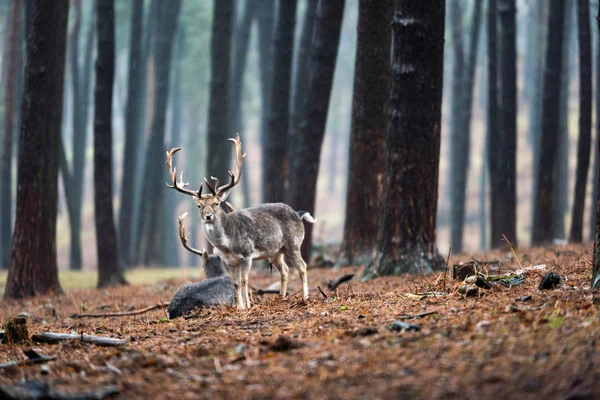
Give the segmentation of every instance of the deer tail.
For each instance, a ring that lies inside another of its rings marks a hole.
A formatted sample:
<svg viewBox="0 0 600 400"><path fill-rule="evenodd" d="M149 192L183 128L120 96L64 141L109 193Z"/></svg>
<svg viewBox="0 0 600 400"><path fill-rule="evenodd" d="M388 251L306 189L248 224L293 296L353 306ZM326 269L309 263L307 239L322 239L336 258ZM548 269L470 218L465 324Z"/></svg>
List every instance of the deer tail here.
<svg viewBox="0 0 600 400"><path fill-rule="evenodd" d="M306 211L297 211L297 213L301 220L304 220L310 223L314 223L318 220L317 219L312 217L310 213Z"/></svg>

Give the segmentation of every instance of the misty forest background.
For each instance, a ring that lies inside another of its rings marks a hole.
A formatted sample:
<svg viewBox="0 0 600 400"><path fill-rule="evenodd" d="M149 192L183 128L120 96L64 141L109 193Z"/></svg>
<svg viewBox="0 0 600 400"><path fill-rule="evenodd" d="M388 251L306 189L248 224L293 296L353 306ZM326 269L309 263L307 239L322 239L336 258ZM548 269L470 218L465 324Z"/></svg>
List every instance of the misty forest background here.
<svg viewBox="0 0 600 400"><path fill-rule="evenodd" d="M275 0L235 0L228 15L215 13L212 1L183 0L178 14L159 11L159 0L116 0L115 6L115 70L112 109L112 192L121 264L125 267L138 265L171 266L197 265L199 261L181 247L176 228L178 215L190 212L185 224L196 247L206 246L194 201L165 188L168 176L164 158L147 160L157 106L166 108L164 141L157 144L160 148L183 147L175 162L185 170L185 179L195 190L205 176L224 176L229 161L207 168L212 145L218 143L219 151L231 154L231 146L225 140L239 132L245 153L242 183L234 190L230 200L236 209L275 200L286 201L283 191L270 178L267 148L286 143L287 131L268 134L271 95L278 92L272 88L273 45L279 9ZM491 233L491 201L499 197L491 192L486 150L489 58L488 0L447 0L446 15L441 146L437 224L437 248L444 254L452 244L453 251L473 252L499 246L502 238ZM58 268L95 269L97 264L93 176L93 115L96 6L94 1L71 0L67 36L57 239ZM516 181L506 185L516 187L516 231L502 230L516 246L533 245L534 203L540 159L551 156L541 151L543 81L550 2L536 0L498 1L498 41L510 26L503 19L512 3L516 6L516 104ZM342 242L344 228L359 0L346 0L318 173L313 248ZM562 39L558 43L563 70L553 83L560 92L556 162L555 184L551 239L568 240L574 206L579 127L579 60L576 0L565 0ZM1 269L8 269L15 210L17 152L25 50L26 13L31 1L0 0L1 101L2 135L6 136L7 118L13 120L12 139L2 141L2 155L12 166L8 176L2 175L2 193L9 193L9 201L4 201L0 217ZM291 23L294 29L293 39L289 131L299 127L298 80L306 70L306 51L318 1L298 0ZM593 122L594 139L588 147L591 155L583 212L583 240L593 240L598 173L597 122ZM214 19L230 17L233 23L214 34L231 35L231 58L224 64L211 63L211 38ZM231 109L210 109L211 70L231 75L229 81L216 81L215 92ZM593 78L597 80L600 56L594 17L599 4L591 2L589 22L592 29ZM210 125L225 121L228 135L209 138ZM510 142L495 145L500 160L510 152ZM12 40L17 44L12 69L8 61ZM21 23L10 33L16 12L21 13ZM154 203L156 187L164 191L161 202ZM499 88L507 80L499 62ZM9 85L14 85L16 99L7 99ZM163 55L166 48L173 50L170 65ZM166 67L169 85L162 79ZM503 114L494 125L502 126ZM133 145L126 147L128 134ZM133 57L133 76L129 69Z"/></svg>

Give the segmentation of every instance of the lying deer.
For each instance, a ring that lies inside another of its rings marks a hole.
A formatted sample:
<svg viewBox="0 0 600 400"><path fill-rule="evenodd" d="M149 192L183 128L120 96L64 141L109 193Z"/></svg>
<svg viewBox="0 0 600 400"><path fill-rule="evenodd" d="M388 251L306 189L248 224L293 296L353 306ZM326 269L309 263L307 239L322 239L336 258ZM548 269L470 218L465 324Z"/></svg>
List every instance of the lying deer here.
<svg viewBox="0 0 600 400"><path fill-rule="evenodd" d="M195 249L187 244L188 238L185 234L185 230L183 226L183 220L187 213L179 217L179 235L184 248L202 257L202 265L206 279L202 282L196 283L187 282L181 285L176 292L170 302L168 309L168 317L172 319L188 314L196 308L200 308L221 305L233 305L235 296L235 288L233 282L221 260L215 255L209 255L206 250L200 251Z"/></svg>
<svg viewBox="0 0 600 400"><path fill-rule="evenodd" d="M185 188L188 184L183 182L183 172L177 182L176 169L172 167L172 157L181 148L175 148L165 153L172 184L168 186L182 193L192 196L198 207L208 241L214 246L214 253L227 263L232 273L236 291L236 302L238 310L251 307L248 291L248 279L253 260L266 259L280 272L281 278L280 295L286 296L289 266L296 267L301 278L304 298L308 298L307 267L301 256L300 247L304 237L304 229L303 220L313 224L316 220L307 212L296 212L288 205L281 203L269 203L250 208L236 210L226 213L221 207L221 203L225 202L233 187L240 182L243 157L240 138L238 134L235 139L228 139L235 145L236 157L233 172L229 171L230 182L220 187L218 179L214 178L214 187L204 178L204 182L211 193L202 195L203 183L197 192Z"/></svg>

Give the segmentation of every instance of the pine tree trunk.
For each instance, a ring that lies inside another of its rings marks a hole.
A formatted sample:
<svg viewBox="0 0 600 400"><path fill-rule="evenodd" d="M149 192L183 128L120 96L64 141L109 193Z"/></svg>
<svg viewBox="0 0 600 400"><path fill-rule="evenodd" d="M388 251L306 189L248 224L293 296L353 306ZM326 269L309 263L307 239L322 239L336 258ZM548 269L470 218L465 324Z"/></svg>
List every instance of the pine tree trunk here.
<svg viewBox="0 0 600 400"><path fill-rule="evenodd" d="M304 100L302 121L299 134L291 150L290 183L290 205L297 210L307 211L314 215L318 174L319 170L320 155L327 117L340 36L345 0L324 0L319 3L313 39L310 51L309 80ZM305 224L305 236L302 246L302 258L309 262L312 244L312 224Z"/></svg>
<svg viewBox="0 0 600 400"><path fill-rule="evenodd" d="M12 246L11 262L4 297L9 298L20 298L62 291L59 283L56 253L56 224L58 193L58 175L65 60L66 40L69 3L65 0L39 0L34 3L31 12L31 30L27 38L27 60L22 107L22 119L18 163L18 182L25 183L17 185L17 195L16 218Z"/></svg>
<svg viewBox="0 0 600 400"><path fill-rule="evenodd" d="M213 13L213 22L211 42L211 66L210 99L208 122L208 134L207 147L208 153L207 174L218 178L220 182L227 182L229 178L227 172L231 167L231 143L226 139L235 137L235 133L230 131L229 118L230 96L230 75L232 34L234 15L234 0L221 0L215 2Z"/></svg>
<svg viewBox="0 0 600 400"><path fill-rule="evenodd" d="M436 245L436 225L440 148L441 106L442 102L445 16L445 0L397 0L393 23L393 51L391 73L392 85L389 107L389 128L386 145L386 172L379 229L377 253L372 263L367 266L363 274L363 280L386 275L396 275L404 273L430 273L443 267L443 261L438 253Z"/></svg>
<svg viewBox="0 0 600 400"><path fill-rule="evenodd" d="M112 201L112 105L115 62L114 0L96 0L97 25L97 57L95 65L96 74L94 100L94 196L98 267L98 288L100 288L127 283L121 273L117 251L117 242Z"/></svg>
<svg viewBox="0 0 600 400"><path fill-rule="evenodd" d="M133 0L132 5L130 32L127 91L125 131L125 146L123 158L123 170L121 186L121 197L119 213L119 255L124 266L130 266L132 261L130 255L130 251L132 240L132 229L134 201L134 192L136 173L138 168L136 155L139 148L139 135L141 119L139 115L142 102L141 95L142 83L140 70L143 66L142 53L142 47L143 29L142 25L144 0Z"/></svg>
<svg viewBox="0 0 600 400"><path fill-rule="evenodd" d="M243 134L245 130L244 125L244 116L242 112L242 101L244 93L244 76L246 69L251 32L251 28L254 12L254 2L257 0L246 0L242 16L235 29L233 45L234 45L234 55L231 88L231 101L230 120L232 125L231 134L238 133ZM243 194L243 203L244 207L250 206L250 191L249 174L242 174L241 187Z"/></svg>
<svg viewBox="0 0 600 400"><path fill-rule="evenodd" d="M0 269L8 269L10 258L12 227L12 194L13 190L12 171L13 147L13 132L16 125L17 93L17 76L22 66L21 62L22 20L21 0L12 0L10 5L9 24L6 46L7 59L5 59L6 76L4 98L3 135L0 168L0 257Z"/></svg>
<svg viewBox="0 0 600 400"><path fill-rule="evenodd" d="M284 201L288 183L288 169L289 165L288 152L288 136L290 116L290 94L292 79L292 68L297 0L279 2L277 23L273 40L273 72L269 98L277 100L270 103L269 124L263 148L263 203Z"/></svg>
<svg viewBox="0 0 600 400"><path fill-rule="evenodd" d="M600 198L597 194L596 199L596 218L594 247L593 251L592 270L592 279L591 284L592 288L596 289L600 289ZM600 32L600 7L596 18L598 31ZM596 139L595 147L597 148L600 153L600 134ZM597 182L597 187L600 186L600 182ZM600 58L600 54L598 57ZM600 173L599 178L600 180Z"/></svg>
<svg viewBox="0 0 600 400"><path fill-rule="evenodd" d="M177 24L181 0L173 0L168 3L159 1L158 23L155 41L154 55L155 61L155 84L153 114L150 137L148 141L144 177L143 199L152 199L152 201L142 201L141 227L139 233L142 242L141 251L138 255L144 265L162 264L166 255L161 249L161 240L163 232L161 228L163 197L166 190L164 185L165 163L158 160L164 160L165 145L164 141L166 122L166 111L168 102L170 82L169 76L171 66L172 50ZM228 66L221 66L224 70L229 71Z"/></svg>
<svg viewBox="0 0 600 400"><path fill-rule="evenodd" d="M452 100L457 102L453 107L453 118L457 121L453 124L454 132L451 139L451 179L450 177L452 195L451 210L451 245L455 252L462 252L465 214L465 206L470 154L470 138L474 83L478 49L479 35L482 4L482 0L477 0L474 5L471 27L468 58L465 65L460 66L453 79L458 79L456 97ZM463 59L465 55L462 49L462 37L457 37L459 48L455 53L455 57L459 57L459 63L464 64ZM461 22L459 14L453 18L453 24ZM455 14L460 11L457 4L451 14ZM461 35L460 31L457 27L454 31L456 36ZM455 64L454 68L459 67Z"/></svg>
<svg viewBox="0 0 600 400"><path fill-rule="evenodd" d="M596 140L593 144L594 159L592 173L592 190L589 226L589 240L594 241L596 232L596 220L597 216L596 211L596 201L599 192L598 187L599 186L598 182L600 178L600 144L596 145L596 141L600 143L600 118L596 118L595 127L596 134L595 139ZM596 76L600 78L600 37L598 37L595 56L596 60ZM600 90L595 90L595 111L596 115L600 115ZM599 22L599 32L600 30L600 20Z"/></svg>
<svg viewBox="0 0 600 400"><path fill-rule="evenodd" d="M534 211L534 223L532 229L532 244L537 245L552 241L552 219L554 183L553 174L557 151L558 139L558 126L560 87L560 80L562 64L561 53L564 27L563 22L565 5L563 0L551 0L550 6L546 48L544 76L544 90L542 116L542 132L540 152L544 155L539 159L538 180L538 188L536 192Z"/></svg>
<svg viewBox="0 0 600 400"><path fill-rule="evenodd" d="M517 134L517 82L516 59L516 0L500 0L498 9L501 27L500 50L501 59L500 84L501 118L500 122L501 134L501 150L499 167L502 175L501 186L501 220L502 232L511 242L513 246L517 247L516 224L516 210L517 206L516 195L516 172ZM491 239L496 248L501 243L502 237L496 237Z"/></svg>
<svg viewBox="0 0 600 400"><path fill-rule="evenodd" d="M389 81L391 38L391 22L393 14L393 1L376 2L361 0L359 4L358 28L352 106L352 117L349 146L349 161L344 230L344 236L337 265L365 265L372 259L376 249L385 165L385 141L387 130L387 114L389 98Z"/></svg>
<svg viewBox="0 0 600 400"><path fill-rule="evenodd" d="M272 64L273 56L272 51L274 24L274 15L276 7L275 0L257 0L255 4L255 15L258 31L259 68L260 78L261 106L260 142L263 146L269 127L270 93L270 88L272 73Z"/></svg>
<svg viewBox="0 0 600 400"><path fill-rule="evenodd" d="M295 60L291 110L291 116L290 129L288 133L288 149L289 165L290 169L295 162L294 158L295 154L293 150L297 146L298 138L300 134L300 125L303 112L304 100L307 88L309 76L309 55L315 23L318 1L307 1L303 21L301 34L295 53ZM291 204L291 183L289 183L285 202ZM291 169L288 174L291 176Z"/></svg>

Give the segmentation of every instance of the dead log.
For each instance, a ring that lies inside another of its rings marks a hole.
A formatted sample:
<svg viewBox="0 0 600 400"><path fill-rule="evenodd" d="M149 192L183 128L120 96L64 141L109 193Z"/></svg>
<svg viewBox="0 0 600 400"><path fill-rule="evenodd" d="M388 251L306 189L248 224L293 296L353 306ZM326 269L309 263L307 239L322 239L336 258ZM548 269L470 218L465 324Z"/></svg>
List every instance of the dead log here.
<svg viewBox="0 0 600 400"><path fill-rule="evenodd" d="M95 313L73 314L69 317L75 319L78 318L98 318L113 317L130 316L139 315L151 311L168 307L170 303L160 303L162 304L157 304L141 309L129 311L120 312L104 313Z"/></svg>
<svg viewBox="0 0 600 400"><path fill-rule="evenodd" d="M84 343L88 343L100 346L122 346L126 344L126 340L108 337L88 335L86 334L75 334L61 333L45 332L41 334L36 334L32 336L32 340L36 342L55 344L62 341L78 340Z"/></svg>

